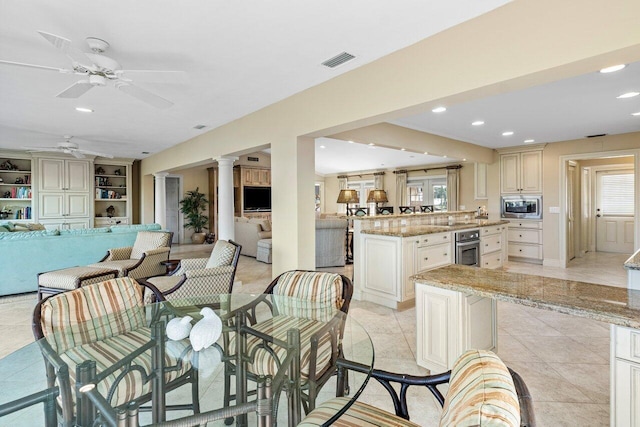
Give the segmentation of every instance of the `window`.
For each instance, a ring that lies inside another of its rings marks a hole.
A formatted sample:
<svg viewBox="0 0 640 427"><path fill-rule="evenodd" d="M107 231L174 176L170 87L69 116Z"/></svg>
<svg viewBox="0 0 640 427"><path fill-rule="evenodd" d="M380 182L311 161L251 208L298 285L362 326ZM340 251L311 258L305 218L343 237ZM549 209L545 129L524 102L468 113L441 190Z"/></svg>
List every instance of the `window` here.
<svg viewBox="0 0 640 427"><path fill-rule="evenodd" d="M348 183L348 189L355 189L358 193L359 199L359 203L349 206L352 207L369 207L371 213L375 211L375 203L371 203L367 204L368 195L370 191L374 189L374 185L373 181L364 181L362 182L352 182Z"/></svg>
<svg viewBox="0 0 640 427"><path fill-rule="evenodd" d="M410 206L434 205L434 211L447 211L447 193L446 178L437 177L439 178L431 178L427 179L423 178L410 180L407 184L407 192L408 202Z"/></svg>
<svg viewBox="0 0 640 427"><path fill-rule="evenodd" d="M634 173L617 173L605 174L601 175L600 196L602 213L605 215L620 216L634 215Z"/></svg>

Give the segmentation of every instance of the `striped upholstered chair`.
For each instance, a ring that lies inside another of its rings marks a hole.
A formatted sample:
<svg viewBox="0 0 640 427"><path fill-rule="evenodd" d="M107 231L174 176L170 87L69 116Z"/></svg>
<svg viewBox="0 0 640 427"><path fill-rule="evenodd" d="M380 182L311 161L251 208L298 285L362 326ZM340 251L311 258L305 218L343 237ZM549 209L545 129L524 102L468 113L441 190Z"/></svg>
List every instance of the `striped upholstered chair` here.
<svg viewBox="0 0 640 427"><path fill-rule="evenodd" d="M318 391L336 371L336 360L342 355L341 338L343 334L345 316L348 311L353 291L351 281L345 276L333 273L295 270L283 273L274 279L264 292L264 300L267 295L271 296L273 316L263 321L256 321L256 316L249 316L250 327L258 334L248 335L246 347L250 361L248 365L249 377L253 379L262 375L275 375L278 371L280 364L287 355L287 350L261 338L261 334L286 342L288 331L293 328L300 330L300 375L302 403L306 413L314 409ZM230 394L231 375L235 375L235 367L230 361L225 368L225 407L236 397ZM274 384L274 399L276 403L284 384ZM262 298L258 298L253 304L258 305ZM226 348L235 348L233 343Z"/></svg>
<svg viewBox="0 0 640 427"><path fill-rule="evenodd" d="M84 424L76 419L78 415L76 408L83 407L82 395L76 396L76 381L80 379L81 365L88 360L95 361L96 373L95 382L99 393L115 408L125 407L128 402L135 399L137 404L148 402L154 398L153 390L161 390L158 381L162 381L166 392L191 382L192 403L188 406L199 414L197 375L188 360L183 360L180 355L188 350L188 341L172 342L172 351L164 351L163 323L149 322L144 308L142 287L133 279L124 277L84 286L74 290L53 295L40 301L34 309L33 324L34 337L40 342L45 360L48 386L58 385L60 392L57 402L61 424L65 426ZM162 379L153 373L152 353L165 355L161 369L165 371ZM154 411L154 422L162 421L164 410L155 406ZM154 327L159 330L160 339L152 339L152 331ZM151 289L161 301L163 295L156 289Z"/></svg>
<svg viewBox="0 0 640 427"><path fill-rule="evenodd" d="M218 240L215 245L209 258L182 259L176 269L169 275L151 277L142 282L150 283L158 289L167 300L173 300L215 295L216 294L232 293L233 285L238 262L242 247L233 241ZM147 289L145 298L147 301L154 295Z"/></svg>
<svg viewBox="0 0 640 427"><path fill-rule="evenodd" d="M129 247L116 248L110 249L104 258L98 263L90 264L89 267L94 267L115 270L119 272L118 277L130 277L134 279L138 279L163 274L167 268L160 263L168 260L173 234L172 232L156 231L139 231L133 246Z"/></svg>
<svg viewBox="0 0 640 427"><path fill-rule="evenodd" d="M410 421L406 399L408 386L424 386L428 388L443 407L439 427L491 426L502 427L536 426L530 393L521 377L509 368L492 352L481 350L468 350L457 359L451 371L439 375L423 376L402 375L374 369L371 375L391 393L396 415L371 405L356 401L338 420L330 420L349 401L348 397L337 397L321 404L300 423L299 427L309 427L322 425L330 421L333 427L361 426L396 427L417 427L421 425ZM351 362L345 362L344 366L355 371L368 372L368 368ZM449 387L445 398L436 387L449 382ZM393 382L401 384L401 392L399 397L392 385Z"/></svg>

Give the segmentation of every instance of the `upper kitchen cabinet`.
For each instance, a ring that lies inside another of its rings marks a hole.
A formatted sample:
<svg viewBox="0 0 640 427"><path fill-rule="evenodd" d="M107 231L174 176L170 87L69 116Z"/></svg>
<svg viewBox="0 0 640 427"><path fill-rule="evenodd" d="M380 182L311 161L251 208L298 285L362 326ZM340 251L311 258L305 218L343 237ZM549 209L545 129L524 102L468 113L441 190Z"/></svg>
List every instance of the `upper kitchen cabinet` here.
<svg viewBox="0 0 640 427"><path fill-rule="evenodd" d="M542 144L524 151L500 150L500 167L501 193L506 194L542 193Z"/></svg>

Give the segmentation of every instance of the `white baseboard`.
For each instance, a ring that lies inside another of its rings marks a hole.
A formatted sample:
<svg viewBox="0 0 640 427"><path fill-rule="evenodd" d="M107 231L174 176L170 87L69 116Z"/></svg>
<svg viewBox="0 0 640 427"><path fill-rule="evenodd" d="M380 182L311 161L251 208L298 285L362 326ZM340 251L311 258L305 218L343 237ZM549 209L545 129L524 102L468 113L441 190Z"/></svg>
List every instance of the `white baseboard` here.
<svg viewBox="0 0 640 427"><path fill-rule="evenodd" d="M559 259L551 259L545 258L543 261L543 266L554 267L566 268L566 266L562 264L561 260Z"/></svg>

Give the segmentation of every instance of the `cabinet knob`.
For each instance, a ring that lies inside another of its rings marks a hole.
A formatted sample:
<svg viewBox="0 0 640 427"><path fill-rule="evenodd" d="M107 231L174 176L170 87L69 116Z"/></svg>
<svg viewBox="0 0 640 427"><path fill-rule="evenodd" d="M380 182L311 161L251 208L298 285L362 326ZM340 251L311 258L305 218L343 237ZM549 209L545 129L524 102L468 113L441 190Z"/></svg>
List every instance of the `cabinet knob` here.
<svg viewBox="0 0 640 427"><path fill-rule="evenodd" d="M425 257L424 259L425 261L428 260L428 257Z"/></svg>
<svg viewBox="0 0 640 427"><path fill-rule="evenodd" d="M522 235L519 235L520 238L522 238Z"/></svg>
<svg viewBox="0 0 640 427"><path fill-rule="evenodd" d="M489 246L487 242L485 245L485 247L488 247Z"/></svg>
<svg viewBox="0 0 640 427"><path fill-rule="evenodd" d="M500 240L499 242L498 240L497 244L501 244Z"/></svg>
<svg viewBox="0 0 640 427"><path fill-rule="evenodd" d="M449 237L446 235L444 235L443 238L446 239Z"/></svg>
<svg viewBox="0 0 640 427"><path fill-rule="evenodd" d="M448 257L448 253L444 253L445 258L447 255Z"/></svg>
<svg viewBox="0 0 640 427"><path fill-rule="evenodd" d="M522 249L519 249L520 252L522 252Z"/></svg>

